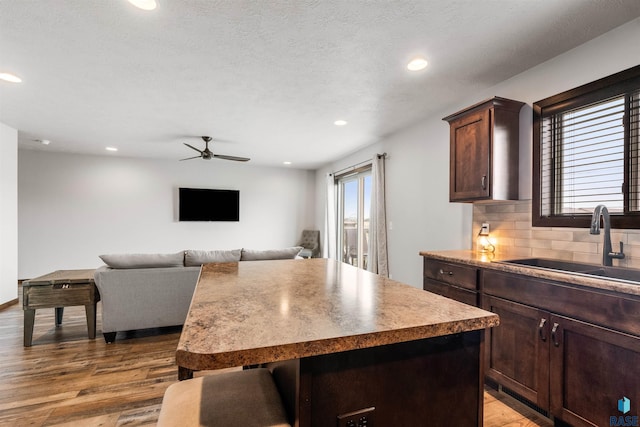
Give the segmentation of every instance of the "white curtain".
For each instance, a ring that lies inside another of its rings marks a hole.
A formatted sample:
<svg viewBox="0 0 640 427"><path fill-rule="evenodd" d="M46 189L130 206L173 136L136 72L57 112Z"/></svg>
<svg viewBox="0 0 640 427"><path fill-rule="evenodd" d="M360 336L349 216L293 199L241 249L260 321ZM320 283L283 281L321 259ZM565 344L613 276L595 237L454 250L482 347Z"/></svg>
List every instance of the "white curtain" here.
<svg viewBox="0 0 640 427"><path fill-rule="evenodd" d="M386 228L385 187L385 160L386 154L376 154L373 159L372 166L372 181L371 208L370 212L368 264L367 269L388 278L387 234Z"/></svg>
<svg viewBox="0 0 640 427"><path fill-rule="evenodd" d="M336 223L337 219L336 204L336 186L333 174L329 173L326 177L326 200L325 223L325 228L324 232L325 236L325 244L323 248L323 257L337 259L337 249L336 251L337 243L337 232Z"/></svg>

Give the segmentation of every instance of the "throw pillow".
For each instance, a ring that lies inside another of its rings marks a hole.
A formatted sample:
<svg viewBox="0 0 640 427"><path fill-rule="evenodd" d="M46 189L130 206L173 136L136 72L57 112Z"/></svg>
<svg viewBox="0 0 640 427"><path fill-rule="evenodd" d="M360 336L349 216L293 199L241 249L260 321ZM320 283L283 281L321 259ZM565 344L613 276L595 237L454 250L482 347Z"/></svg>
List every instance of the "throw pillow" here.
<svg viewBox="0 0 640 427"><path fill-rule="evenodd" d="M236 262L241 260L241 249L237 249L235 250L213 250L209 251L199 250L187 250L185 253L185 266L199 266L206 263L219 262Z"/></svg>
<svg viewBox="0 0 640 427"><path fill-rule="evenodd" d="M113 254L101 255L99 256L105 264L112 268L122 269L145 268L168 267L180 267L184 265L184 252L180 252L173 254Z"/></svg>
<svg viewBox="0 0 640 427"><path fill-rule="evenodd" d="M286 248L283 249L263 250L258 250L242 249L242 253L241 258L242 261L263 260L294 259L303 248L299 246L294 247Z"/></svg>

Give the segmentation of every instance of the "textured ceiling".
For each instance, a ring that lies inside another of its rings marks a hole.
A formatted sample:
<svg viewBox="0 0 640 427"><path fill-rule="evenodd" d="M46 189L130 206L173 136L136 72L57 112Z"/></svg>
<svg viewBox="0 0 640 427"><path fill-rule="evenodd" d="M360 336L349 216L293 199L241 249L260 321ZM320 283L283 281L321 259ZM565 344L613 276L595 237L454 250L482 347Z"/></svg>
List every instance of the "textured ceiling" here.
<svg viewBox="0 0 640 427"><path fill-rule="evenodd" d="M157 0L158 8L150 13L135 8L124 0L0 0L0 72L12 72L23 78L21 85L0 81L0 121L19 130L19 147L106 155L105 146L118 146L120 156L180 159L194 154L182 142L200 146L199 134L224 140L211 146L215 153L251 157L254 164L280 165L287 159L294 167L313 168L372 143L443 108L472 93L487 88L639 16L639 0L366 0ZM430 63L425 71L412 74L405 70L406 62L415 55L423 55ZM350 123L343 127L333 126L335 119L345 119ZM34 142L35 138L53 141L46 147Z"/></svg>

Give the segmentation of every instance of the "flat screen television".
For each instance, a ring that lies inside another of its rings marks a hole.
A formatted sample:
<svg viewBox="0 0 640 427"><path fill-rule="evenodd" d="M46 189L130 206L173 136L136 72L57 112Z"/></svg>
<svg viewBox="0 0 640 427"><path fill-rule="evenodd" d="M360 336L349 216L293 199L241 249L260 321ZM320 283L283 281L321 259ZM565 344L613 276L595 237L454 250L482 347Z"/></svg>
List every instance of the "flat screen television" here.
<svg viewBox="0 0 640 427"><path fill-rule="evenodd" d="M239 221L239 190L234 190L206 189L197 188L179 188L179 221Z"/></svg>

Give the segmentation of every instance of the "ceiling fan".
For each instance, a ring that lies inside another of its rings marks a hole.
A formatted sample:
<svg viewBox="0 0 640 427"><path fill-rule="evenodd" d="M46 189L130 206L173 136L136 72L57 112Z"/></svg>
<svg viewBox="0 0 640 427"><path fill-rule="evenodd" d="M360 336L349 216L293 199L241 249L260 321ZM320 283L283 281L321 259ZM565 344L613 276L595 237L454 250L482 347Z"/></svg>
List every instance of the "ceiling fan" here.
<svg viewBox="0 0 640 427"><path fill-rule="evenodd" d="M181 159L179 160L188 160L197 158L201 158L207 160L214 158L219 158L219 159L236 161L245 162L250 160L250 158L215 154L209 150L208 144L213 139L209 136L202 136L203 141L205 141L205 149L201 150L187 143L183 143L190 148L200 153L200 155L192 157Z"/></svg>

